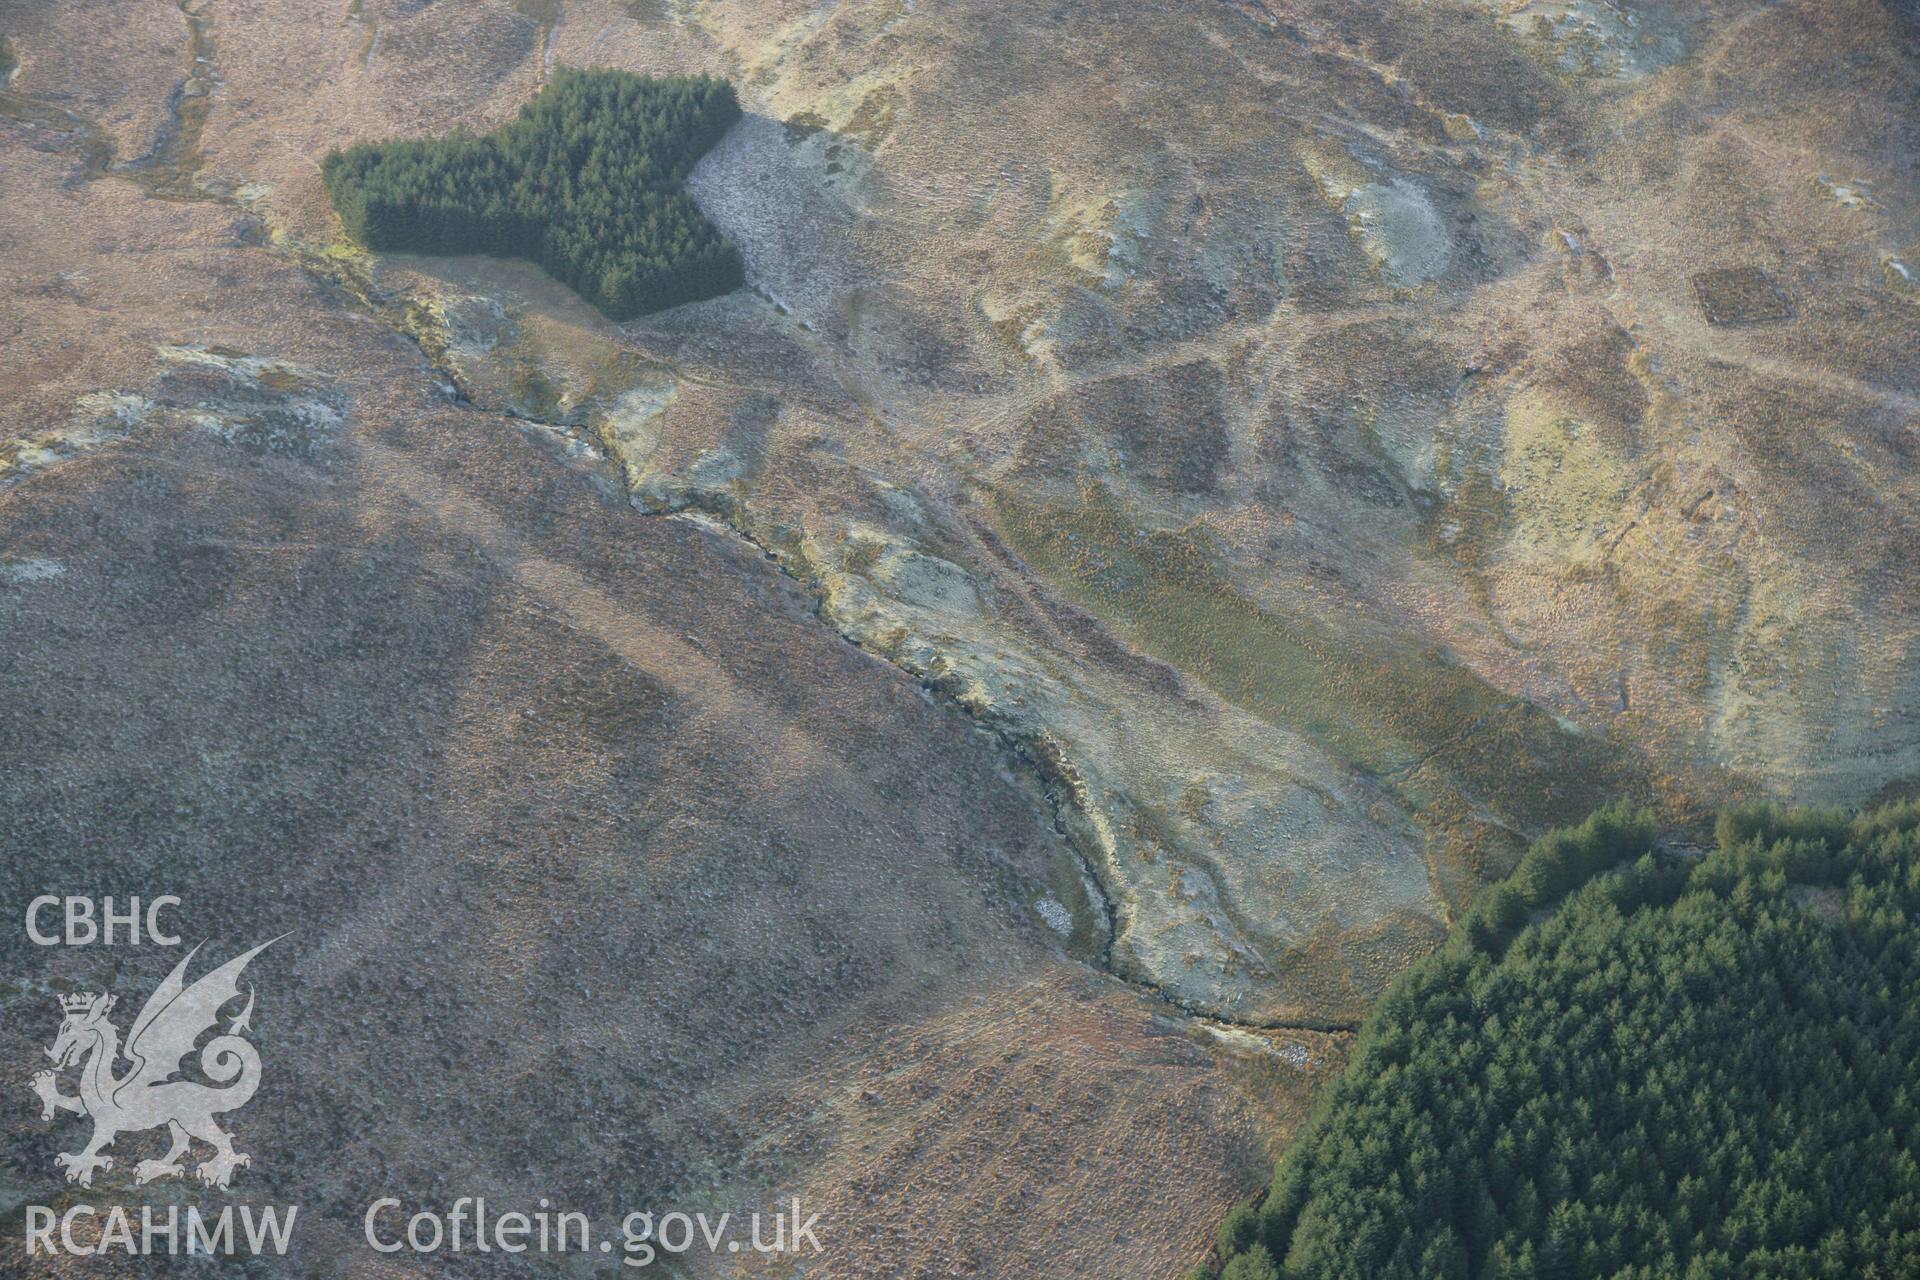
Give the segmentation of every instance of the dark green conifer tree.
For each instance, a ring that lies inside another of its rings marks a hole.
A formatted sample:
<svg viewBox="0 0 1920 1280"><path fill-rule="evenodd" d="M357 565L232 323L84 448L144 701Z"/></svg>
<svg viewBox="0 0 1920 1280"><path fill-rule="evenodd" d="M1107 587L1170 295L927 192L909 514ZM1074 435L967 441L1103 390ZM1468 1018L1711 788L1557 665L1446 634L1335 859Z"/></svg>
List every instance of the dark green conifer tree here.
<svg viewBox="0 0 1920 1280"><path fill-rule="evenodd" d="M323 168L328 193L348 235L371 249L442 254L479 253L528 258L618 320L731 291L745 282L740 252L707 220L682 186L693 166L738 120L740 112L731 84L706 77L645 79L620 72L562 70L516 117L483 138L456 131L443 139L362 144L328 155Z"/></svg>

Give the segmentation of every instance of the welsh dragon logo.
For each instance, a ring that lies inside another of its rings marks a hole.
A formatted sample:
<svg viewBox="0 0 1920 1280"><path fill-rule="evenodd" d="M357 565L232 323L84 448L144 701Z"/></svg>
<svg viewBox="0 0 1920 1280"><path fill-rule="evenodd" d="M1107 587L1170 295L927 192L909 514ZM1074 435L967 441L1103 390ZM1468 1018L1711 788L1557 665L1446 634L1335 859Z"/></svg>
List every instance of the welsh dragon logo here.
<svg viewBox="0 0 1920 1280"><path fill-rule="evenodd" d="M258 1050L240 1034L249 1030L254 1001L250 986L245 1007L199 1049L198 1066L213 1085L174 1078L204 1032L218 1029L221 1008L240 995L238 980L246 965L277 938L244 953L188 985L184 977L197 946L164 979L135 1018L123 1051L118 1030L107 1017L117 1001L110 994L80 993L61 996L62 1024L48 1055L60 1070L79 1064L78 1095L59 1093L56 1070L38 1070L30 1081L48 1121L60 1110L89 1116L95 1131L83 1150L54 1157L69 1182L90 1186L95 1170L111 1170L113 1158L101 1154L120 1134L166 1126L172 1145L162 1159L141 1160L135 1170L136 1185L186 1173L181 1162L195 1139L212 1146L214 1154L193 1170L199 1180L211 1186L227 1188L236 1168L251 1164L212 1117L237 1110L253 1097L261 1077ZM115 1068L123 1056L130 1066L119 1075Z"/></svg>

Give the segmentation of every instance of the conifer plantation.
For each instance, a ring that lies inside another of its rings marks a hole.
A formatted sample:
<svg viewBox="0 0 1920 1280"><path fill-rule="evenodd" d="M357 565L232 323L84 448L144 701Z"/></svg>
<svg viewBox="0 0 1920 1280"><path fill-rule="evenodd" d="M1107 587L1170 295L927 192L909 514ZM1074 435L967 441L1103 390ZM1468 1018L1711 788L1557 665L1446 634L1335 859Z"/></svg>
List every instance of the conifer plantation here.
<svg viewBox="0 0 1920 1280"><path fill-rule="evenodd" d="M1849 819L1839 813L1748 808L1722 815L1715 851L1699 859L1652 851L1652 822L1617 808L1537 844L1512 876L1455 928L1446 947L1390 988L1361 1032L1351 1062L1283 1158L1264 1204L1236 1210L1218 1233L1226 1280L1756 1280L1760 1277L1883 1280L1920 1275L1920 829L1920 805L1906 804Z"/></svg>
<svg viewBox="0 0 1920 1280"><path fill-rule="evenodd" d="M514 119L484 137L458 132L444 139L364 143L330 154L323 165L326 188L349 236L369 248L439 254L478 253L529 258L618 321L728 292L745 282L741 254L703 214L682 185L694 165L741 116L732 85L709 77L644 78L617 71L562 70Z"/></svg>

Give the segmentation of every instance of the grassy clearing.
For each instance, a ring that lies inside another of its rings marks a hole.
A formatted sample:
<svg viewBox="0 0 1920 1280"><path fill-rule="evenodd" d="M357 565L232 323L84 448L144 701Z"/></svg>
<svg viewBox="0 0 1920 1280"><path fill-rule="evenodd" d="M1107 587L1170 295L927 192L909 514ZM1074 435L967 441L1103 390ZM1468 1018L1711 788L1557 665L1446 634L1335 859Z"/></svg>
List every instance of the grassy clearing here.
<svg viewBox="0 0 1920 1280"><path fill-rule="evenodd" d="M1139 531L1107 489L1095 485L1075 505L1031 502L1011 492L994 496L995 521L1018 552L1083 607L1115 623L1142 649L1185 670L1239 707L1304 735L1356 769L1387 781L1418 801L1460 787L1509 826L1540 831L1589 810L1631 771L1608 744L1572 731L1538 708L1505 694L1443 656L1360 631L1337 634L1314 620L1271 614L1234 590L1203 540L1191 531Z"/></svg>

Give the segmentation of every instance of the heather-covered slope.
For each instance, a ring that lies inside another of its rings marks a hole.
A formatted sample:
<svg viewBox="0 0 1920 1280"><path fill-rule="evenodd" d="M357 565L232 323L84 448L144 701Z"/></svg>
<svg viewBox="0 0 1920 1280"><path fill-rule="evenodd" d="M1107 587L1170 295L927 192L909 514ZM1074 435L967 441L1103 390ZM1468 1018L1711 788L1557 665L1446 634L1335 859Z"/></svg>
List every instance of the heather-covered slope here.
<svg viewBox="0 0 1920 1280"><path fill-rule="evenodd" d="M1088 1092L1068 1158L1036 1119L1008 1156L1026 1178L1084 1159L1083 1205L1150 1183L1169 1219L1204 1220L1259 1175L1225 1089L1239 1072L1302 1091L1392 978L1438 946L1457 910L1540 833L1625 794L1681 830L1739 795L1860 803L1920 775L1920 583L1916 583L1916 37L1909 7L1868 0L1521 6L1482 0L1101 4L560 0L148 5L14 6L0 20L14 66L0 99L9 199L0 209L0 516L23 688L73 651L42 708L129 681L127 699L173 697L215 726L208 741L162 750L169 785L218 795L244 717L263 742L293 742L294 703L206 696L220 662L180 668L149 689L125 665L181 642L76 568L82 551L141 565L168 618L240 602L220 626L236 665L319 619L349 618L343 653L409 652L437 715L549 670L547 632L519 634L472 689L426 658L436 642L350 592L326 615L251 613L281 577L226 595L302 484L332 523L289 541L357 551L387 527L356 503L360 439L422 444L512 520L559 528L572 498L521 509L497 493L562 464L495 431L591 458L631 522L695 513L800 607L992 733L1039 827L1064 829L1063 863L1033 861L1007 928L1065 926L1074 961L1203 1014L1112 1039L1069 999L1033 1036L1091 1092L1116 1044L1150 1081L1194 1083L1193 1146L1164 1160L1130 1160ZM332 219L319 165L353 142L494 130L564 65L729 79L746 114L689 176L700 210L743 251L748 289L617 326L527 264L361 253ZM942 1155L984 1152L1040 1085L996 1066L963 1005L918 1038L906 1003L850 1016L873 1031L847 1061L901 1067L904 1044L971 1045L969 1107L920 1091L873 1134L858 1092L809 1096L844 1126L791 1163L913 1231L871 1238L860 1265L1038 1273L1046 1222L993 1241L967 1235L975 1194ZM263 454L260 504L172 545L153 476L204 470L219 445ZM605 572L672 637L744 625L752 610L680 626L674 611L742 590L614 561ZM967 772L930 766L885 803L968 813ZM108 794L149 743L93 728L85 767ZM326 757L275 747L280 792L353 767L358 739ZM514 779L512 739L487 734L465 759L475 795ZM5 776L28 813L68 813L20 745ZM473 554L460 516L410 544L435 574ZM588 728L545 714L558 778L597 753ZM903 828L823 858L923 859L920 830ZM328 666L313 678L328 706L396 696ZM630 839L648 808L605 781L606 839ZM1247 1049L1215 1077L1167 1027ZM787 687L786 638L751 645L765 687ZM908 1114L955 1124L953 1145L919 1150ZM954 937L957 990L1004 991L969 973L978 943ZM792 674L801 706L831 705L814 672ZM1012 1052L1029 1046L1018 1019L983 1015ZM680 960L724 987L724 955ZM902 726L885 716L854 731L891 744ZM574 545L637 539L612 522ZM725 772L689 765L669 795ZM31 593L79 593L61 616ZM536 806L516 832L563 822Z"/></svg>

